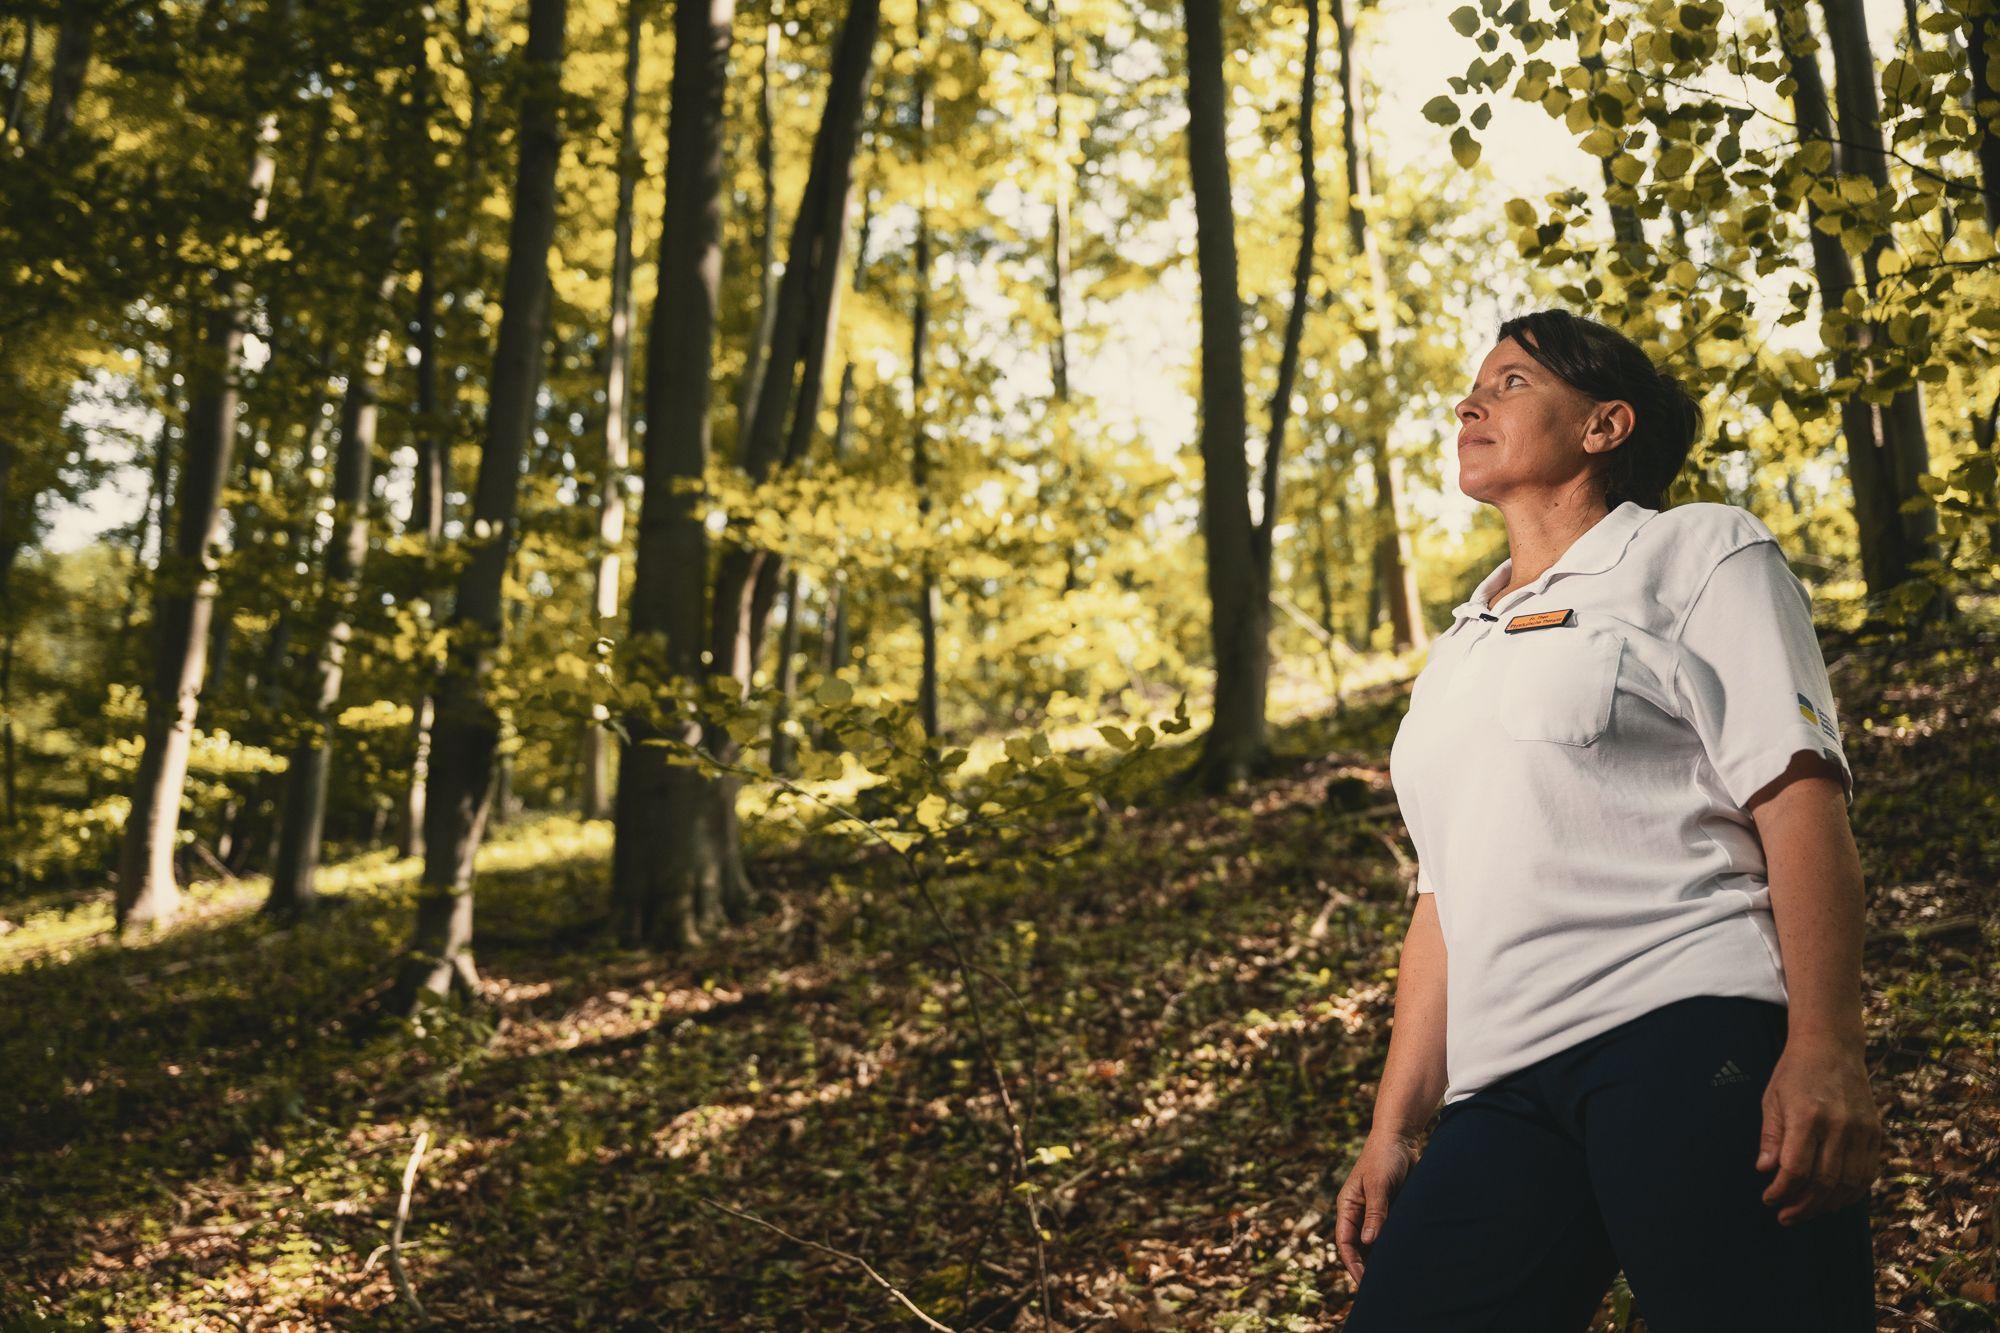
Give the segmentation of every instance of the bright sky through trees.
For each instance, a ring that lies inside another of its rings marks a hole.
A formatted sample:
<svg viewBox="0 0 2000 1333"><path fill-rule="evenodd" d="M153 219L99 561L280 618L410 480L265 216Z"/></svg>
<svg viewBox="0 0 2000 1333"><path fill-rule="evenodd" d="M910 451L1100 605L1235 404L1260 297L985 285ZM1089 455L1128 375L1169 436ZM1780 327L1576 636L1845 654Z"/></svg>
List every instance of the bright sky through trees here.
<svg viewBox="0 0 2000 1333"><path fill-rule="evenodd" d="M1155 244L1165 249L1180 235L1188 261L1151 290L1125 294L1112 305L1094 304L1087 315L1112 330L1095 354L1081 348L1072 373L1077 387L1116 439L1129 436L1148 442L1160 457L1173 457L1193 440L1196 424L1191 375L1198 344L1198 281L1192 258L1193 213L1184 207L1170 214ZM1393 168L1450 162L1449 129L1424 120L1420 109L1477 55L1476 45L1453 30L1446 19L1462 0L1389 0L1360 19L1359 40L1369 89L1375 97L1370 129L1378 158ZM1577 186L1593 193L1602 189L1597 165L1562 124L1539 107L1511 99L1497 99L1476 170L1491 181L1474 206L1491 213L1496 236L1505 232L1500 210L1505 201ZM135 464L53 516L47 547L74 550L106 530L134 522L147 489L144 469ZM1038 345L1009 356L1003 344L993 355L1009 371L1000 395L1046 394L1047 358ZM1478 507L1455 490L1455 458L1446 450L1444 492L1417 498L1427 517L1461 531ZM958 272L974 302L993 322L1008 320L1012 307L989 266ZM1900 46L1905 41L1903 12L1895 0L1866 0L1870 33L1879 52ZM1448 397L1435 418L1400 423L1410 448L1451 429ZM1338 187L1338 138L1322 133L1321 189ZM102 420L150 441L158 425L140 414L110 413ZM1809 322L1787 328L1768 326L1773 343L1806 347L1815 335ZM1497 325L1506 294L1467 293L1468 303L1493 307L1477 325ZM1019 205L1020 195L1002 187L989 196L996 210ZM1779 298L1793 275L1777 272L1765 281L1770 294ZM110 457L130 456L115 434L99 446ZM1466 348L1467 376L1486 348ZM1024 214L1018 224L1030 232L1045 224ZM87 403L72 410L81 422L94 419ZM1086 207L1076 224L1088 231L1093 217ZM1322 244L1338 244L1338 239L1322 231Z"/></svg>

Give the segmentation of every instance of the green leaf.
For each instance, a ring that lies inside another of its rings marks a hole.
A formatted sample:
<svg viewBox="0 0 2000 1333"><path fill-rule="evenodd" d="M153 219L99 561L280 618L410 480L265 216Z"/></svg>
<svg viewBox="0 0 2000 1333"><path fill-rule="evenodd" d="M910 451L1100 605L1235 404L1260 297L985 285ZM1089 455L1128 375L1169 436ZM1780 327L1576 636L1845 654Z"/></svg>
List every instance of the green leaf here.
<svg viewBox="0 0 2000 1333"><path fill-rule="evenodd" d="M1423 105L1422 114L1428 120L1439 125L1449 125L1458 121L1461 113L1457 103L1447 96L1439 95Z"/></svg>
<svg viewBox="0 0 2000 1333"><path fill-rule="evenodd" d="M1454 158L1461 169L1470 169L1478 162L1481 151L1480 144L1465 127L1461 126L1453 132L1450 142Z"/></svg>
<svg viewBox="0 0 2000 1333"><path fill-rule="evenodd" d="M1505 213L1509 221L1517 225L1526 226L1534 224L1537 215L1534 207L1529 201L1519 198L1513 198L1508 200L1504 207Z"/></svg>
<svg viewBox="0 0 2000 1333"><path fill-rule="evenodd" d="M1909 61L1899 58L1890 60L1883 70L1881 77L1882 94L1887 99L1892 99L1897 102L1907 102L1919 95L1925 86L1925 79Z"/></svg>
<svg viewBox="0 0 2000 1333"><path fill-rule="evenodd" d="M1471 37L1480 29L1481 21L1478 11L1473 6L1465 6L1452 12L1448 20L1453 28L1462 36Z"/></svg>

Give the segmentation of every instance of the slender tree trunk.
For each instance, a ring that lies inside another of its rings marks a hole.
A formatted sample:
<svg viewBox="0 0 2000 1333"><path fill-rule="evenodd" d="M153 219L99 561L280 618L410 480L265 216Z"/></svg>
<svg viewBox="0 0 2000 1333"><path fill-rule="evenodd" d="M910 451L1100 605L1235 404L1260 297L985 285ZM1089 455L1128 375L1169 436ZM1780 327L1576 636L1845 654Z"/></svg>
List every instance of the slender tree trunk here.
<svg viewBox="0 0 2000 1333"><path fill-rule="evenodd" d="M1842 145L1842 165L1862 172L1880 195L1889 193L1888 159L1882 150L1882 105L1874 74L1874 55L1868 44L1868 18L1860 0L1821 0L1826 14L1826 35L1834 53L1834 100ZM1929 504L1916 505L1916 513L1902 510L1903 503L1925 497L1917 478L1930 470L1930 445L1924 436L1924 403L1913 372L1898 370L1895 375L1906 383L1880 412L1882 443L1896 487L1898 506L1892 517L1899 529L1903 577L1916 576L1915 564L1937 556L1938 510ZM1862 268L1871 298L1882 283L1882 254L1892 242L1889 230L1881 230L1862 252ZM1870 319L1866 354L1892 346L1886 326ZM1950 596L1941 586L1935 590L1926 614L1953 614Z"/></svg>
<svg viewBox="0 0 2000 1333"><path fill-rule="evenodd" d="M14 76L8 96L4 118L0 120L0 140L4 140L20 122L22 106L27 84L33 74L35 62L37 29L35 16L31 13L25 17L22 53L16 64Z"/></svg>
<svg viewBox="0 0 2000 1333"><path fill-rule="evenodd" d="M5 719L0 724L0 798L4 798L4 813L0 813L0 825L12 830L18 823L17 730L14 717L12 685L13 668L16 652L16 629L9 608L0 624L0 719Z"/></svg>
<svg viewBox="0 0 2000 1333"><path fill-rule="evenodd" d="M1978 107L2000 99L2000 79L1995 78L1994 55L1990 45L2000 25L2000 8L1993 7L1993 0L1970 0L1966 9L1965 40L1971 83L1968 95L1973 115L1985 217L1989 228L2000 230L2000 135L1994 132L1990 116L1978 115Z"/></svg>
<svg viewBox="0 0 2000 1333"><path fill-rule="evenodd" d="M635 135L643 24L639 0L627 0L626 90L622 111L619 191L614 226L614 248L608 352L605 459L600 488L597 566L594 593L594 614L599 636L606 634L617 614L625 520L624 477L629 465L628 423L630 403L631 340L630 336L633 202L640 161ZM593 718L583 737L582 814L589 819L609 818L612 804L609 765L613 737L603 718Z"/></svg>
<svg viewBox="0 0 2000 1333"><path fill-rule="evenodd" d="M414 337L416 353L413 436L417 455L410 518L405 528L423 532L430 561L434 563L442 547L449 479L450 442L439 410L437 342L436 256L435 229L427 206L419 243L420 274ZM427 687L414 709L411 731L411 768L403 796L400 853L404 856L424 856L424 837L434 705L433 694Z"/></svg>
<svg viewBox="0 0 2000 1333"><path fill-rule="evenodd" d="M880 0L852 0L835 45L827 100L778 295L766 373L755 409L739 441L739 461L752 483L761 482L774 467L797 465L805 457L822 399L826 350L836 312L853 170L880 19ZM711 660L748 688L783 562L776 554L735 544L723 550L712 595ZM742 867L736 810L739 778L725 774L717 783L709 816L721 858L720 873L710 882L720 894L698 900L697 913L708 926L748 918L751 887ZM739 748L727 730L710 726L703 732L710 751L725 763L734 763Z"/></svg>
<svg viewBox="0 0 2000 1333"><path fill-rule="evenodd" d="M1862 0L1822 0L1835 70L1835 99L1843 169L1858 171L1885 197L1890 190L1880 122L1880 104ZM1925 498L1917 479L1929 469L1929 456L1918 383L1910 372L1898 370L1895 376L1906 383L1879 414L1880 437L1897 507L1884 517L1890 526L1885 535L1894 546L1892 573L1896 584L1921 576L1915 565L1936 558L1937 513L1928 502L1904 513L1903 504ZM1875 234L1861 256L1870 299L1880 286L1880 258L1893 239L1887 230ZM1879 321L1868 322L1862 354L1872 363L1875 350L1893 347L1886 327ZM1948 617L1956 613L1946 589L1936 586L1921 617ZM1869 379L1880 379L1882 371L1870 364Z"/></svg>
<svg viewBox="0 0 2000 1333"><path fill-rule="evenodd" d="M89 68L99 0L63 0L59 13L59 25L50 76L48 99L37 140L39 146L50 147L64 141L73 126L76 109Z"/></svg>
<svg viewBox="0 0 2000 1333"><path fill-rule="evenodd" d="M2000 6L1993 0L1971 0L1966 7L1964 40L1971 85L1966 94L1967 108L1973 123L1985 220L1989 230L2000 230L2000 134L1994 133L1992 117L1980 114L1979 108L2000 101L2000 78L1996 78L1995 36L2000 36ZM2000 436L2000 393L1983 408L1975 404L1971 415L1972 437L1977 450L1992 453ZM1987 523L1989 551L2000 557L2000 518ZM1947 219L1955 216L1949 208L1943 212Z"/></svg>
<svg viewBox="0 0 2000 1333"><path fill-rule="evenodd" d="M928 74L924 0L915 0L916 58L914 72L915 159L921 186L917 204L913 292L914 305L911 337L913 460L912 484L917 496L921 526L928 530L934 505L931 491L926 378L931 265L929 152L933 111ZM918 614L921 649L918 712L927 739L934 743L940 738L938 648L938 622L941 608L939 582L932 562L927 554L919 561Z"/></svg>
<svg viewBox="0 0 2000 1333"><path fill-rule="evenodd" d="M784 594L784 615L779 636L779 662L777 676L779 698L775 711L770 750L770 764L773 772L789 776L795 771L795 748L787 724L792 712L792 703L797 687L797 656L799 648L799 613L800 575L794 566L787 571Z"/></svg>
<svg viewBox="0 0 2000 1333"><path fill-rule="evenodd" d="M734 0L677 0L665 184L664 221L650 329L645 395L648 423L626 670L629 678L661 686L703 680L708 556L700 488L708 466L713 343L722 260L720 233L723 116ZM696 904L720 868L719 850L712 844L714 780L697 767L672 762L662 741L699 745L700 723L677 716L663 719L649 708L628 714L615 800L612 909L623 942L681 948L699 941Z"/></svg>
<svg viewBox="0 0 2000 1333"><path fill-rule="evenodd" d="M1315 252L1319 194L1315 175L1314 114L1320 27L1319 0L1308 0L1306 46L1302 70L1299 133L1302 191L1300 210L1301 238L1295 261L1293 291L1268 415L1269 430L1262 471L1262 514L1253 531L1253 543L1261 578L1269 588L1272 580L1273 533L1280 507L1280 481L1284 439L1299 356Z"/></svg>
<svg viewBox="0 0 2000 1333"><path fill-rule="evenodd" d="M1056 401L1066 402L1070 399L1069 360L1066 297L1070 271L1070 205L1071 183L1070 164L1059 152L1066 147L1063 101L1068 91L1071 55L1060 30L1060 18L1054 0L1049 0L1043 15L1052 46L1051 92L1053 101L1053 138L1059 151L1054 179L1050 240L1050 273L1049 296L1055 328L1051 344L1051 374Z"/></svg>
<svg viewBox="0 0 2000 1333"><path fill-rule="evenodd" d="M128 641L142 599L138 594L150 569L157 564L158 556L149 559L148 550L154 543L154 532L160 533L159 547L164 551L167 516L165 505L171 444L170 410L163 410L155 438L155 445L149 471L148 492L133 544L132 594L126 598L120 612L119 642Z"/></svg>
<svg viewBox="0 0 2000 1333"><path fill-rule="evenodd" d="M1354 57L1352 28L1346 14L1345 0L1331 0L1341 67L1343 146L1347 165L1348 225L1351 252L1363 260L1369 275L1375 315L1375 325L1361 330L1365 351L1377 369L1378 380L1370 387L1378 396L1388 384L1393 359L1387 339L1393 317L1381 256L1369 223L1368 208L1374 194L1361 97L1361 72ZM1423 648L1428 642L1403 512L1401 460L1393 454L1383 425L1368 448L1375 493L1375 515L1378 529L1374 553L1375 579L1392 627L1392 644L1399 652ZM1378 412L1375 419L1386 423L1390 414Z"/></svg>
<svg viewBox="0 0 2000 1333"><path fill-rule="evenodd" d="M1637 271L1646 242L1642 220L1632 205L1620 201L1630 188L1621 185L1613 174L1610 157L1600 157L1599 162L1601 175L1606 191L1606 203L1611 222L1616 251ZM1578 56L1578 64L1590 73L1594 86L1606 82L1606 67L1600 48Z"/></svg>
<svg viewBox="0 0 2000 1333"><path fill-rule="evenodd" d="M217 273L200 345L187 370L190 388L176 538L171 558L163 557L156 581L153 670L146 699L145 737L124 834L114 912L121 934L168 923L178 911L181 895L173 867L181 805L217 587L215 550L223 520L222 491L234 447L243 336L241 307L244 297L235 278ZM248 192L250 226L263 224L275 168L276 115L267 112L260 124L249 153ZM279 4L272 15L281 32L289 27L290 6Z"/></svg>
<svg viewBox="0 0 2000 1333"><path fill-rule="evenodd" d="M752 414L761 392L777 308L778 276L775 265L777 217L775 175L775 99L772 77L777 60L781 27L782 0L770 0L770 12L766 22L759 69L757 162L762 204L758 235L760 298L758 328L748 350L737 403L739 431Z"/></svg>
<svg viewBox="0 0 2000 1333"><path fill-rule="evenodd" d="M1895 473L1880 435L1876 410L1857 394L1847 394L1839 402L1864 580L1871 592L1880 594L1904 580L1908 565L1896 512L1901 499ZM1830 170L1838 174L1848 168L1849 147L1835 141L1834 124L1806 9L1771 0L1772 17L1782 40L1793 85L1792 101L1802 143L1825 142L1834 149ZM1832 321L1856 283L1852 264L1840 240L1819 229L1820 210L1807 196L1807 231L1821 303L1823 340L1832 353L1835 378L1846 379L1856 374L1853 330L1837 331Z"/></svg>
<svg viewBox="0 0 2000 1333"><path fill-rule="evenodd" d="M1237 259L1226 131L1227 100L1220 0L1184 0L1187 53L1188 150L1195 206L1202 331L1200 445L1204 468L1202 516L1215 669L1214 716L1196 773L1211 791L1227 787L1259 770L1268 756L1266 706L1268 674L1269 588L1260 575L1248 499L1247 426Z"/></svg>
<svg viewBox="0 0 2000 1333"><path fill-rule="evenodd" d="M853 157L879 23L879 0L853 0L836 42L827 100L776 300L764 375L749 418L738 427L738 460L751 484L761 483L810 434L793 423L793 412L817 413L822 388L817 373L841 250ZM748 914L750 893L737 834L735 806L739 780L682 766L632 794L633 840L615 861L617 912L626 935L674 946ZM747 686L761 644L762 612L779 571L774 558L739 544L723 550L707 602L709 662L677 644L676 633L698 627L702 609L699 589L677 588L671 600L686 606L671 628L659 617L672 663L686 650L699 666L679 673L697 679L720 672ZM686 421L677 410L671 428L702 436L699 449L705 466L707 408L685 389L670 397L652 391L659 353L649 371L649 403L686 403ZM670 309L678 338L713 326L684 313L696 306L712 312L714 296L691 282ZM725 729L702 725L699 742L723 764L734 764L739 748ZM640 823L669 842L670 856L648 852L637 839ZM620 847L625 848L627 790L620 780ZM654 347L663 346L662 310L655 308ZM661 301L668 301L668 256L663 256ZM698 559L682 556L684 566L699 570L705 558L705 539ZM692 462L697 446L684 441L678 455ZM639 576L645 578L647 557L642 545ZM661 542L655 558L665 559L671 549ZM670 198L677 171L669 161ZM654 446L649 422L649 478Z"/></svg>
<svg viewBox="0 0 2000 1333"><path fill-rule="evenodd" d="M407 1013L427 992L440 997L478 983L472 957L473 861L488 819L500 720L485 692L503 632L503 583L515 536L520 471L539 393L548 293L549 254L556 220L555 178L562 146L560 112L566 0L530 0L516 182L499 332L491 374L487 427L473 499L473 548L457 586L450 622L450 645L436 695L430 799L426 811L426 849L415 931L390 1001L393 1010Z"/></svg>
<svg viewBox="0 0 2000 1333"><path fill-rule="evenodd" d="M401 222L387 227L382 274L375 287L372 304L385 326L359 342L344 396L333 480L333 532L325 550L320 638L306 660L299 692L309 709L302 734L290 752L281 805L279 845L265 910L280 916L298 916L314 906L314 880L319 864L330 768L333 711L339 700L356 599L369 541L368 519L377 428L377 385L385 371L389 349L386 319L395 292L395 253Z"/></svg>
<svg viewBox="0 0 2000 1333"><path fill-rule="evenodd" d="M818 655L823 675L832 675L846 662L845 625L846 571L836 568L826 587ZM844 470L850 453L855 399L854 363L851 355L844 363L836 399L836 419L830 449L836 470ZM858 294L866 281L873 200L872 192L864 190L854 261L853 286ZM826 745L826 738L815 714L809 729L815 747ZM790 687L783 696L788 716L792 699ZM789 761L792 752L788 736L783 751Z"/></svg>
<svg viewBox="0 0 2000 1333"><path fill-rule="evenodd" d="M1331 635L1325 645L1335 717L1340 716L1344 702L1341 666L1337 646L1342 640L1340 619L1332 583L1332 566L1327 517L1323 505L1315 505L1312 510L1314 539L1312 551L1314 583L1320 606L1321 621Z"/></svg>

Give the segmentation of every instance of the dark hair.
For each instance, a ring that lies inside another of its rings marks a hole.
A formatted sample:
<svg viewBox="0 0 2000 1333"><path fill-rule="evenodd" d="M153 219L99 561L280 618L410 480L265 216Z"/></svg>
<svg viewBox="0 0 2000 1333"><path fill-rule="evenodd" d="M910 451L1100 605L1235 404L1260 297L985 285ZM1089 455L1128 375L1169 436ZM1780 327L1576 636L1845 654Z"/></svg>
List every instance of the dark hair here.
<svg viewBox="0 0 2000 1333"><path fill-rule="evenodd" d="M1634 429L1597 469L1609 509L1629 500L1651 509L1662 508L1666 491L1683 467L1704 420L1701 406L1677 376L1658 368L1639 346L1612 327L1553 308L1509 318L1501 324L1495 341L1512 337L1533 358L1566 383L1598 402L1624 400L1634 409ZM1519 336L1524 330L1535 338L1532 346Z"/></svg>

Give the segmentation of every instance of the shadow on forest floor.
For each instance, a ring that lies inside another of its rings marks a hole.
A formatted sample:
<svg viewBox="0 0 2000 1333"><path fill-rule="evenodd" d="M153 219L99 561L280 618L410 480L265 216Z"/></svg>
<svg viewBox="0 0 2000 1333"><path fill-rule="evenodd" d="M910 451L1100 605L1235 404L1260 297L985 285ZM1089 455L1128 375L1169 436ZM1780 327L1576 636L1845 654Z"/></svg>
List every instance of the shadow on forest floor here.
<svg viewBox="0 0 2000 1333"><path fill-rule="evenodd" d="M1405 695L1392 689L1331 722L1281 730L1278 772L1228 801L1154 792L1112 802L1108 818L1049 822L1042 857L1015 857L937 886L981 970L977 997L1021 1127L1044 1244L1033 1243L1025 1191L1010 1188L1005 1115L946 947L887 861L832 838L749 848L772 911L678 959L619 949L581 927L602 915L609 828L551 816L500 829L482 862L478 919L487 1008L363 1035L353 1021L409 929L412 865L367 857L334 871L339 906L292 929L256 917L256 883L204 889L194 922L139 950L45 921L32 950L1 940L0 1318L11 1327L398 1327L419 1322L393 1286L385 1251L413 1141L428 1132L401 1257L432 1319L460 1327L835 1328L915 1322L857 1266L769 1228L864 1258L930 1315L958 1329L1037 1327L1045 1290L1062 1326L1335 1329L1351 1288L1331 1249L1330 1197L1364 1131L1382 1059L1412 865L1394 816L1329 823L1329 812L1390 801L1385 756ZM1907 656L1865 648L1831 656L1858 793L1853 814L1871 885L1870 1056L1893 1142L1873 1203L1883 1328L1991 1329L2000 1117L1993 1094L2000 1001L1990 983L2000 828L1991 776L2000 766L1992 648ZM1614 1292L1595 1327L1620 1327Z"/></svg>

